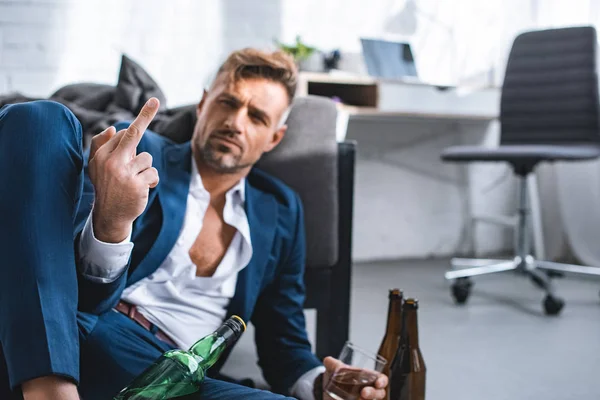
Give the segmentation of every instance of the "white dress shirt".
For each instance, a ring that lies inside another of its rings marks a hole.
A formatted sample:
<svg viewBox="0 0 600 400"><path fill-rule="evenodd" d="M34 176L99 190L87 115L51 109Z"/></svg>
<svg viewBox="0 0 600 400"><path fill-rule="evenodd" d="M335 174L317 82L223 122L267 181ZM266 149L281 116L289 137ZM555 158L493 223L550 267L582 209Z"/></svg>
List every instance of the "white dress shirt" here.
<svg viewBox="0 0 600 400"><path fill-rule="evenodd" d="M238 274L249 263L253 252L248 221L244 208L245 196L245 180L243 179L226 193L226 200L223 212L224 221L237 230L220 263L211 277L196 277L196 267L188 254L202 227L204 217L210 201L210 194L204 187L194 159L192 158L192 172L183 225L176 243L164 261L155 272L125 289L121 299L137 306L139 312L168 335L181 349L187 349L199 339L217 329L226 317L227 308L234 295ZM80 268L87 279L107 283L116 280L125 270L133 247L130 236L120 243L113 244L101 242L94 237L91 214L83 230L80 241ZM313 381L325 367L318 367L302 375L291 389L291 394L303 400L312 400Z"/></svg>

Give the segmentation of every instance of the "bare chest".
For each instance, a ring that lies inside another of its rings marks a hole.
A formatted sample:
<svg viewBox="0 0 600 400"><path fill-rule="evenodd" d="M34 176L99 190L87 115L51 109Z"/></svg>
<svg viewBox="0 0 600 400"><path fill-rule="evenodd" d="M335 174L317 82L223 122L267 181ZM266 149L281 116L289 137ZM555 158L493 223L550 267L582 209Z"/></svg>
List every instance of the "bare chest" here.
<svg viewBox="0 0 600 400"><path fill-rule="evenodd" d="M222 260L236 232L235 228L225 222L220 214L213 207L209 207L206 212L203 222L202 228L189 251L189 255L192 261L196 266L196 276L205 277L209 277L213 275L216 269Z"/></svg>

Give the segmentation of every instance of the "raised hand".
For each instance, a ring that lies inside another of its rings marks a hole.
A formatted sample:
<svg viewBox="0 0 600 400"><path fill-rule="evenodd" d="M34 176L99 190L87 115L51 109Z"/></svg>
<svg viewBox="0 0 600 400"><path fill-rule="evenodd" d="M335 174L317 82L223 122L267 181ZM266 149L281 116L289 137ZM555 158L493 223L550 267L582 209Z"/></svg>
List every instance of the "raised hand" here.
<svg viewBox="0 0 600 400"><path fill-rule="evenodd" d="M91 145L89 160L89 176L95 190L95 199L93 209L93 216L94 234L98 240L110 243L121 242L129 235L133 221L144 211L148 201L149 189L155 187L159 181L158 172L152 165L152 156L145 152L136 155L136 149L145 131L156 114L159 107L159 100L151 97L144 106L137 117L128 128L117 132L113 126L93 137Z"/></svg>

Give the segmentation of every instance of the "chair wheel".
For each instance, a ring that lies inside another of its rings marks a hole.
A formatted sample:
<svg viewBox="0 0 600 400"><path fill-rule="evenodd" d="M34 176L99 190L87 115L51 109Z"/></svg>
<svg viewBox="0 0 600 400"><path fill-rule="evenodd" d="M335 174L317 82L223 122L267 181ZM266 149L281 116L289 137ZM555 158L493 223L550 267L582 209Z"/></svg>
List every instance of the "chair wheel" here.
<svg viewBox="0 0 600 400"><path fill-rule="evenodd" d="M451 292L454 299L457 304L465 304L470 294L470 291L473 284L469 278L457 278L451 287Z"/></svg>
<svg viewBox="0 0 600 400"><path fill-rule="evenodd" d="M547 295L543 301L543 305L546 315L558 315L564 307L564 302L561 298L555 297L551 295Z"/></svg>

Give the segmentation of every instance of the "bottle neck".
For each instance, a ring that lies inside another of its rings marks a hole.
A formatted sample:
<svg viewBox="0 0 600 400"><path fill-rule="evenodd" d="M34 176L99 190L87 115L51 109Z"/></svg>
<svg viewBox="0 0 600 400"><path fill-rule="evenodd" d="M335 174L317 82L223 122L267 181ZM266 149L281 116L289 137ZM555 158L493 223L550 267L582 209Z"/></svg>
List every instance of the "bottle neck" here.
<svg viewBox="0 0 600 400"><path fill-rule="evenodd" d="M388 310L388 316L387 320L386 333L394 335L400 335L402 327L402 297L397 296L390 299Z"/></svg>
<svg viewBox="0 0 600 400"><path fill-rule="evenodd" d="M215 335L216 335L223 338L226 343L228 347L233 341L237 339L237 335L236 334L232 328L226 325L223 325L215 331Z"/></svg>
<svg viewBox="0 0 600 400"><path fill-rule="evenodd" d="M414 348L418 348L419 346L418 322L417 317L417 310L413 308L409 308L404 310L405 323L405 327L404 331L407 336L407 343L409 347Z"/></svg>
<svg viewBox="0 0 600 400"><path fill-rule="evenodd" d="M238 336L232 328L226 325L222 325L213 333L201 339L192 345L189 350L192 353L200 357L204 360L202 364L203 369L208 369L217 362L222 352L234 342Z"/></svg>

